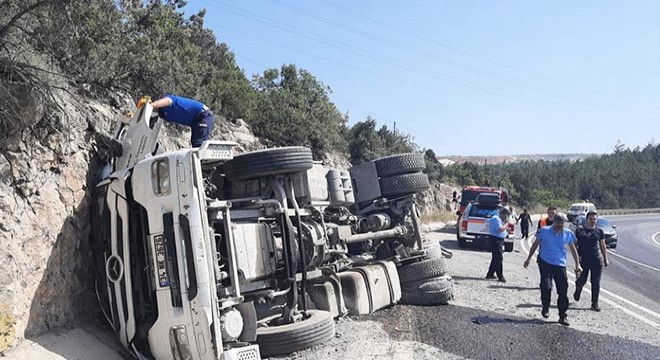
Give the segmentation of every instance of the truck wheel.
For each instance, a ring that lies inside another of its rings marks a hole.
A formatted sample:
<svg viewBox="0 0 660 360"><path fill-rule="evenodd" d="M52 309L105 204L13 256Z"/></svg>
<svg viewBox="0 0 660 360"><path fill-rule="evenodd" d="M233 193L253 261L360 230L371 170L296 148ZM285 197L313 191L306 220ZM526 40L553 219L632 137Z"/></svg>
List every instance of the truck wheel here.
<svg viewBox="0 0 660 360"><path fill-rule="evenodd" d="M256 342L259 346L260 350L262 356L286 355L290 353L310 348L327 342L335 337L335 324L330 312L317 310L307 310L308 317L296 323L274 326L258 328ZM273 320L281 315L276 315L264 320Z"/></svg>
<svg viewBox="0 0 660 360"><path fill-rule="evenodd" d="M285 147L279 148L261 150L238 155L224 165L224 169L227 179L232 180L243 180L256 178L269 175L274 175L299 172L305 171L312 168L313 164L313 160L311 150L305 147Z"/></svg>
<svg viewBox="0 0 660 360"><path fill-rule="evenodd" d="M437 257L428 259L404 265L398 268L399 279L401 284L418 281L443 275L447 273L448 267L447 261L442 257Z"/></svg>
<svg viewBox="0 0 660 360"><path fill-rule="evenodd" d="M442 257L442 250L441 246L437 243L433 242L434 243L424 244L424 248L426 251L426 255L425 253L424 259L430 259L435 258Z"/></svg>
<svg viewBox="0 0 660 360"><path fill-rule="evenodd" d="M428 189L430 186L428 176L423 173L412 173L410 174L404 174L381 178L380 182L381 192L384 197L393 197L416 193Z"/></svg>
<svg viewBox="0 0 660 360"><path fill-rule="evenodd" d="M447 289L435 292L415 292L411 293L407 292L402 292L401 303L411 305L447 305L449 301L453 299L453 288L449 288Z"/></svg>
<svg viewBox="0 0 660 360"><path fill-rule="evenodd" d="M453 297L453 279L449 276L442 276L432 279L428 279L407 284L402 285L402 295L401 302L410 305L438 305L436 304L446 305Z"/></svg>
<svg viewBox="0 0 660 360"><path fill-rule="evenodd" d="M426 164L423 155L412 153L402 154L385 157L374 160L376 167L378 176L384 177L401 174L414 173L426 169Z"/></svg>

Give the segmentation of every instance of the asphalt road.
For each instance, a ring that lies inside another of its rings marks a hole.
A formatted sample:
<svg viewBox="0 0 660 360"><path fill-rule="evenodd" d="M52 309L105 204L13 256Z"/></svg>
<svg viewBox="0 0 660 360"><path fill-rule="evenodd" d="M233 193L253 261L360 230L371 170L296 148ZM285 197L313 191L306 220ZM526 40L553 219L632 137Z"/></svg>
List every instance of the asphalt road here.
<svg viewBox="0 0 660 360"><path fill-rule="evenodd" d="M607 359L616 360L641 359L660 359L660 347L615 336L595 334L561 326L538 319L502 315L496 312L488 312L467 307L451 306L434 306L430 307L412 306L397 306L374 313L370 317L382 323L390 334L395 337L401 333L397 328L406 323L414 330L413 334L401 334L402 339L409 335L416 341L421 342L467 359Z"/></svg>
<svg viewBox="0 0 660 360"><path fill-rule="evenodd" d="M637 315L660 325L660 215L627 215L625 216L610 216L606 217L615 225L619 240L616 249L608 249L610 266L604 268L601 282L601 302L605 301L615 306L620 306ZM525 252L530 248L532 237L522 246ZM587 290L582 296L588 301L591 295ZM568 282L576 280L571 271ZM590 283L586 284L585 289L590 289ZM569 268L573 262L569 259Z"/></svg>
<svg viewBox="0 0 660 360"><path fill-rule="evenodd" d="M601 287L619 294L625 294L626 298L648 309L660 314L660 234L656 238L658 243L653 241L653 236L660 231L660 215L631 215L627 216L614 216L608 217L617 227L616 231L619 237L617 248L609 250L610 266L604 270L601 282Z"/></svg>

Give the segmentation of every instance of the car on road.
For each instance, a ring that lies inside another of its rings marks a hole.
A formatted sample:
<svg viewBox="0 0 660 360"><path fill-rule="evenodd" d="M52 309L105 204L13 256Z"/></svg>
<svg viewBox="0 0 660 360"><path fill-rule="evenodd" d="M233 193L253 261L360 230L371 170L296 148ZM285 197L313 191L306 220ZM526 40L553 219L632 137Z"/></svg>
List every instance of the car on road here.
<svg viewBox="0 0 660 360"><path fill-rule="evenodd" d="M610 220L604 217L598 217L597 222L597 227L603 229L605 236L605 242L607 247L615 249L617 246L618 239L618 235L616 231L616 225L611 222ZM579 216L574 219L570 228L573 230L578 226L584 226L586 222L586 216Z"/></svg>
<svg viewBox="0 0 660 360"><path fill-rule="evenodd" d="M567 213L568 220L572 222L575 219L580 216L586 216L587 213L591 211L596 211L596 206L592 203L584 202L579 203L575 203L570 206Z"/></svg>
<svg viewBox="0 0 660 360"><path fill-rule="evenodd" d="M457 238L459 247L466 247L468 243L479 244L483 245L488 243L489 231L489 226L488 222L493 216L497 216L498 212L504 207L496 194L482 194L477 197L476 201L468 204L458 223L458 232ZM507 239L505 239L505 251L509 252L513 251L513 241L509 239L515 234L509 226Z"/></svg>
<svg viewBox="0 0 660 360"><path fill-rule="evenodd" d="M471 203L475 201L479 195L484 194L494 194L498 196L502 205L506 207L508 200L508 192L506 188L499 187L477 186L468 186L462 189L460 200L460 207L456 214L460 217L463 214L467 206Z"/></svg>

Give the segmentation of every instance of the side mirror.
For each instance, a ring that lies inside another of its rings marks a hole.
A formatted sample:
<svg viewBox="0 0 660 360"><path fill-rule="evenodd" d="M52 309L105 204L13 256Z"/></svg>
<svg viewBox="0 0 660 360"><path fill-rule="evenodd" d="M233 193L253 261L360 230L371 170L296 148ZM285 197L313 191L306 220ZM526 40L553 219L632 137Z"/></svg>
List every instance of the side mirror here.
<svg viewBox="0 0 660 360"><path fill-rule="evenodd" d="M615 229L617 228L617 225L612 225L612 228Z"/></svg>

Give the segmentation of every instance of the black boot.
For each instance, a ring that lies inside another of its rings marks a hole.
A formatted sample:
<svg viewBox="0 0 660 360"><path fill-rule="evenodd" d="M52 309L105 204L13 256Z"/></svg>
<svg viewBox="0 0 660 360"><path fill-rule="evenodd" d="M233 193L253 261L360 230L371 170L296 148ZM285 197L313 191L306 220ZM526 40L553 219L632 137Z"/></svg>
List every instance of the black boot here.
<svg viewBox="0 0 660 360"><path fill-rule="evenodd" d="M576 286L576 289L573 295L575 301L579 301L580 300L581 290L582 292L582 287L580 286Z"/></svg>

